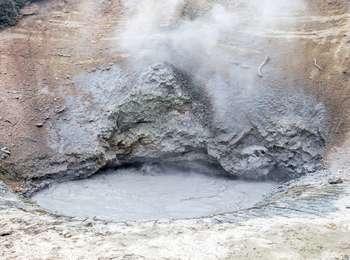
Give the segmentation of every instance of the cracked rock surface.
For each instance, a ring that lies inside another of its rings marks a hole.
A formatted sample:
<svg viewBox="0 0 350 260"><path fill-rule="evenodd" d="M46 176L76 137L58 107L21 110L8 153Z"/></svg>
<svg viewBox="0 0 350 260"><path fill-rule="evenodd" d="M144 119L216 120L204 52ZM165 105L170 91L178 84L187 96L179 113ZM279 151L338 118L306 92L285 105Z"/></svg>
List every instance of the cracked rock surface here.
<svg viewBox="0 0 350 260"><path fill-rule="evenodd" d="M156 64L145 69L127 72L116 65L77 76L74 80L86 94L86 98L70 96L66 99L65 108L69 113L64 114L53 123L49 132L50 140L51 156L42 156L33 161L24 162L22 166L32 169L27 178L63 178L70 179L92 175L102 167L108 165L119 166L132 163L146 163L160 161L199 161L211 164L223 169L226 173L248 179L266 179L287 180L322 169L321 160L324 154L328 130L326 108L307 95L265 87L253 95L245 95L244 91L237 90L231 98L224 113L226 119L223 121L212 112L213 101L209 98L203 86L192 81L190 77L168 64Z"/></svg>
<svg viewBox="0 0 350 260"><path fill-rule="evenodd" d="M33 160L23 161L18 167L27 168L20 174L29 179L71 179L92 175L106 165L117 166L134 163L146 163L160 161L200 161L214 165L232 175L248 179L259 180L263 179L286 180L301 176L321 169L328 131L327 112L323 105L306 95L289 90L276 89L265 87L255 93L247 95L244 91L239 89L232 94L223 113L225 120L213 113L213 101L206 92L205 87L171 65L163 63L135 71L127 71L115 65L88 73L84 73L74 78L76 83L87 96L67 96L64 107L68 111L53 122L49 131L49 144L51 151L46 155L40 155Z"/></svg>
<svg viewBox="0 0 350 260"><path fill-rule="evenodd" d="M193 160L195 156L205 158L219 165L230 174L249 179L289 179L322 169L321 161L325 148L327 133L327 116L326 109L314 100L302 94L266 88L254 96L236 95L231 100L226 111L225 121L221 121L213 116L211 100L205 96L204 88L197 86L174 68L166 64L160 64L151 67L142 73L128 95L114 109L109 118L113 126L104 132L104 139L107 144L106 149L116 153L117 162L148 162L154 160L171 160L182 159Z"/></svg>

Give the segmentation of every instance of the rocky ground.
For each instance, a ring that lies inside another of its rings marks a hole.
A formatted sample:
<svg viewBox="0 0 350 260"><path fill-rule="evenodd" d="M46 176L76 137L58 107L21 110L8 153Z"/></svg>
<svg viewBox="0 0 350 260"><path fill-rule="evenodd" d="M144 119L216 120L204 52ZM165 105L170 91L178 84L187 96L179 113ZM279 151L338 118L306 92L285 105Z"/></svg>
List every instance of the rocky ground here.
<svg viewBox="0 0 350 260"><path fill-rule="evenodd" d="M180 103L165 111L152 108L157 113L138 118L135 95L130 94L122 72L129 54L118 51L119 34L126 18L120 1L49 1L35 3L21 10L27 14L16 26L0 31L0 113L1 177L7 185L0 185L0 257L6 259L247 259L346 259L350 258L349 161L350 156L348 131L350 125L349 114L350 18L348 1L308 1L303 10L293 13L281 13L268 22L277 21L280 26L268 26L260 21L235 32L238 40L232 39L223 48L236 54L234 63L240 75L254 75L251 85L282 87L295 94L301 92L315 98L305 103L309 111L318 111L317 104L321 103L329 110L330 136L325 164L332 175L302 179L285 186L264 204L250 210L209 217L205 219L149 222L143 223L113 223L92 219L72 219L51 215L25 199L19 198L12 191L22 192L28 189L27 180L58 178L91 175L107 163L116 164L126 158L119 157L115 161L115 151L123 151L122 155L127 154L127 161L145 158L144 146L157 158L166 155L170 146L172 156L189 152L198 159L208 160L207 139L212 137L213 129L202 123L201 102L197 106L188 101L191 94L178 89L169 89L171 95L152 91L153 98L147 92L152 86L143 90L142 104L147 106L147 100L160 100L165 103L175 95ZM166 135L162 137L166 144L163 148L154 142L159 138L159 130L153 122L160 113L164 132L184 134L185 143L177 143ZM226 170L234 172L235 166L224 164L232 155L223 154L219 149L208 154L218 160ZM242 1L236 1L233 8L242 8L242 20L251 20L251 14ZM261 78L259 67L268 54L270 61L265 67ZM144 137L135 123L146 125L148 137ZM316 123L320 116L303 118L308 124ZM342 179L343 183L329 184L329 178ZM264 153L264 149L255 147L252 152ZM169 113L177 118L176 122L169 121ZM185 124L192 124L188 129L195 132L185 132ZM136 99L141 99L135 83ZM112 147L113 154L106 152L106 147ZM117 90L117 99L111 99ZM206 1L196 1L197 6ZM183 146L190 150L182 151Z"/></svg>

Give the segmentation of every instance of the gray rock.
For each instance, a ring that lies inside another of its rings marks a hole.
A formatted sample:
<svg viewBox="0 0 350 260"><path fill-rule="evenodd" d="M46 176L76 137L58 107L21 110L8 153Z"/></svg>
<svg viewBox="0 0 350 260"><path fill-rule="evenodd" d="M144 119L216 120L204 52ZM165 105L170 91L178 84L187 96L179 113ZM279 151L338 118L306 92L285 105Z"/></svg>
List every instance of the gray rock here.
<svg viewBox="0 0 350 260"><path fill-rule="evenodd" d="M244 99L244 113L240 114L231 113L230 125L226 126L224 122L216 123L215 137L210 141L208 150L209 154L217 159L225 170L235 175L251 179L289 179L303 175L310 172L314 172L322 168L321 161L325 149L327 134L327 115L325 107L319 104L313 99L302 94L291 93L288 91L265 88L254 97L237 97L232 104L243 103L238 101ZM234 107L228 110L237 111Z"/></svg>
<svg viewBox="0 0 350 260"><path fill-rule="evenodd" d="M83 94L76 96L67 96L64 106L67 109L48 125L50 154L38 154L36 159L28 161L16 161L17 165L22 165L21 178L34 179L47 185L46 181L79 178L90 176L106 166L121 166L129 164L160 162L171 163L205 163L218 168L227 174L248 179L276 179L281 180L294 178L322 168L321 162L327 137L327 116L325 108L310 97L301 93L296 95L295 91L279 90L266 87L257 88L247 94L243 88L225 92L225 103L221 104L219 114L216 108L217 102L214 95L209 94L205 82L195 81L169 64L158 64L141 71L126 71L117 66L82 74L72 79Z"/></svg>
<svg viewBox="0 0 350 260"><path fill-rule="evenodd" d="M105 132L103 138L108 145L108 149L115 152L118 160L123 163L130 162L144 162L152 160L167 160L185 158L189 158L194 159L193 155L200 157L206 157L206 147L210 134L209 128L205 126L205 105L203 101L191 88L191 84L186 77L169 65L160 64L151 67L139 77L134 88L130 90L128 97L123 100L114 110L110 117L114 124L112 128Z"/></svg>
<svg viewBox="0 0 350 260"><path fill-rule="evenodd" d="M305 95L266 88L253 95L246 96L234 94L222 120L213 117L211 101L203 95L197 93L205 89L197 87L181 73L169 65L160 64L148 69L139 79L127 98L115 108L110 118L114 123L114 127L104 134L104 140L108 145L108 150L115 151L117 160L121 163L134 162L147 162L151 160L181 160L185 159L194 160L189 154L197 153L197 158L201 157L218 164L230 174L249 179L289 179L322 169L321 161L324 151L327 133L326 111L324 107Z"/></svg>

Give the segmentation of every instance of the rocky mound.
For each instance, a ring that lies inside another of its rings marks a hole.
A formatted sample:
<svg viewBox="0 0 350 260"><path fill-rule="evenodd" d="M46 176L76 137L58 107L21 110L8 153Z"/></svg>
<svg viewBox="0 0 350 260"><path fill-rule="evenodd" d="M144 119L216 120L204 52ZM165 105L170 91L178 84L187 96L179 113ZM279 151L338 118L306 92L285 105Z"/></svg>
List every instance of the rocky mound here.
<svg viewBox="0 0 350 260"><path fill-rule="evenodd" d="M236 100L232 100L233 106L228 105L224 122L214 118L209 99L195 93L199 93L201 88L194 85L184 76L169 65L155 65L146 71L139 79L137 84L126 99L115 108L110 118L114 123L113 127L104 138L108 145L108 149L116 152L117 161L128 162L146 162L153 160L193 159L194 154L208 157L209 161L216 162L230 174L250 179L290 179L320 169L325 146L327 132L326 128L326 112L324 107L305 95L266 88L255 95L247 96L236 96ZM234 109L237 105L241 106L240 110ZM246 111L242 115L239 111Z"/></svg>
<svg viewBox="0 0 350 260"><path fill-rule="evenodd" d="M36 159L10 165L14 170L8 172L21 172L21 178L34 179L55 179L85 177L95 173L103 167L110 166L118 167L126 164L179 161L208 163L225 170L227 174L247 179L263 180L268 179L287 180L321 169L327 134L327 120L325 108L313 99L301 93L292 93L286 90L263 88L248 95L239 90L232 95L228 93L230 101L224 107L223 117L217 117L211 99L207 95L204 87L197 84L189 77L168 64L157 64L142 71L126 72L116 66L81 75L75 79L76 83L88 93L88 97L66 97L66 111L50 128L50 146L52 151L45 155L38 155Z"/></svg>

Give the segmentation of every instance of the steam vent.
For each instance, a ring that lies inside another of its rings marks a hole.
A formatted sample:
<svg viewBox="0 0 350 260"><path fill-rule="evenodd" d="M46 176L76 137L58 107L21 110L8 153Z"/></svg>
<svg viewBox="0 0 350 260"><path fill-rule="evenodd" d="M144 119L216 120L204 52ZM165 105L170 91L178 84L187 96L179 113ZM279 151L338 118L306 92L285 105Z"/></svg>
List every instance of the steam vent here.
<svg viewBox="0 0 350 260"><path fill-rule="evenodd" d="M172 259L267 259L350 260L350 1L343 0L93 0L0 0L0 260L107 259Z"/></svg>

